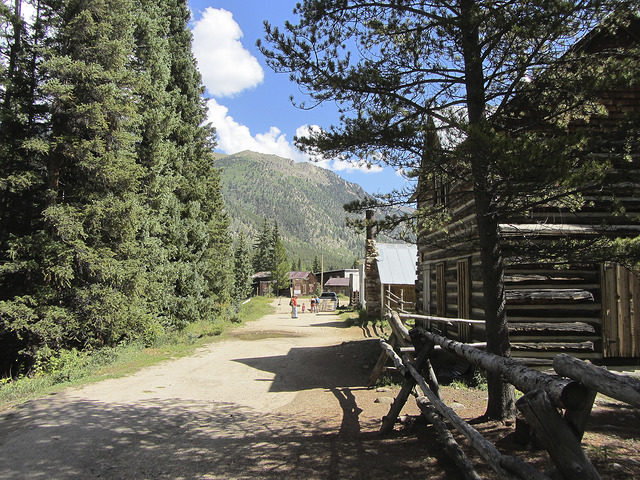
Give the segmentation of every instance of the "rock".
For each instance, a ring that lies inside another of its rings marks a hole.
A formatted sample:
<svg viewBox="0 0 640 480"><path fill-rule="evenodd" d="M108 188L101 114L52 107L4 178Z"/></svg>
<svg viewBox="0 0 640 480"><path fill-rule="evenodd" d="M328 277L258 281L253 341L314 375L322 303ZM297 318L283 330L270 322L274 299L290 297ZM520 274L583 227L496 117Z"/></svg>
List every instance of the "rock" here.
<svg viewBox="0 0 640 480"><path fill-rule="evenodd" d="M462 404L458 402L453 401L449 406L451 406L449 407L455 410L457 409L461 409L466 408L465 405Z"/></svg>
<svg viewBox="0 0 640 480"><path fill-rule="evenodd" d="M387 387L378 387L377 389L376 387L376 392L387 392L392 391Z"/></svg>
<svg viewBox="0 0 640 480"><path fill-rule="evenodd" d="M390 405L393 403L394 399L393 397L383 396L379 397L377 397L374 401L374 403L378 403L383 404Z"/></svg>

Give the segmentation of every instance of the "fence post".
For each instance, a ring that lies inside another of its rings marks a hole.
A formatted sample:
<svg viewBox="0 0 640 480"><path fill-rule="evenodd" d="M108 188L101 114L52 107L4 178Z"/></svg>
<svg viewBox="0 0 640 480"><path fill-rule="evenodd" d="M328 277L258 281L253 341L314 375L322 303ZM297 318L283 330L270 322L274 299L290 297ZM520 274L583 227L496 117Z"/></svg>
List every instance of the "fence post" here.
<svg viewBox="0 0 640 480"><path fill-rule="evenodd" d="M580 446L580 441L569 426L563 419L545 391L541 389L528 392L515 403L533 429L537 438L546 449L564 479L573 480L595 480L601 478Z"/></svg>

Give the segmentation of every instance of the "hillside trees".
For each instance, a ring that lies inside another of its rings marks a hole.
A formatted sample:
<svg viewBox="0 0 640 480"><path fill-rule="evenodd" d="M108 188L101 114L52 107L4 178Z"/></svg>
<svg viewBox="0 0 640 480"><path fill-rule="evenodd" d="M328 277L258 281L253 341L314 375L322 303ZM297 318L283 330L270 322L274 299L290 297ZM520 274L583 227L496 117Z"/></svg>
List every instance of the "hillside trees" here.
<svg viewBox="0 0 640 480"><path fill-rule="evenodd" d="M5 7L0 13L15 29L0 45L2 55L12 56L27 66L20 74L30 76L26 81L7 72L0 78L5 95L0 126L0 148L14 151L13 156L2 156L0 221L3 226L0 255L0 343L2 372L17 374L64 348L96 348L136 339L149 342L165 329L179 328L193 321L212 318L229 303L231 287L228 220L222 204L217 171L211 165L212 130L199 126L205 117L198 74L191 54L187 7L183 1L118 0L70 1L38 0L35 23L27 26Z"/></svg>
<svg viewBox="0 0 640 480"><path fill-rule="evenodd" d="M237 302L244 300L251 294L252 288L252 277L253 271L250 252L246 239L241 233L238 238L234 254L234 297Z"/></svg>
<svg viewBox="0 0 640 480"><path fill-rule="evenodd" d="M607 163L593 162L582 153L593 147L585 137L570 133L567 118L580 118L587 123L593 114L602 112L595 99L598 89L634 78L628 64L623 69L611 64L617 57L586 56L570 48L576 39L600 23L613 28L638 12L638 1L551 1L540 5L534 2L419 1L307 0L297 7L298 23L286 23L284 32L266 24L266 37L271 47L260 46L275 71L287 72L315 103L335 101L343 112L339 124L297 140L299 145L312 154L381 163L408 171L420 171L424 178L434 181L467 183L473 190L476 224L476 245L481 254L488 351L508 357L510 350L505 311L504 271L498 224L517 209L521 213L548 199L575 209L575 194L581 184L594 185L605 177ZM490 375L487 417L505 418L514 412L513 392L501 379ZM451 216L442 203L417 213L421 228L439 229ZM524 94L538 110L525 121L512 102ZM389 204L406 204L408 192L398 192L381 200ZM437 153L432 149L434 128L443 139Z"/></svg>

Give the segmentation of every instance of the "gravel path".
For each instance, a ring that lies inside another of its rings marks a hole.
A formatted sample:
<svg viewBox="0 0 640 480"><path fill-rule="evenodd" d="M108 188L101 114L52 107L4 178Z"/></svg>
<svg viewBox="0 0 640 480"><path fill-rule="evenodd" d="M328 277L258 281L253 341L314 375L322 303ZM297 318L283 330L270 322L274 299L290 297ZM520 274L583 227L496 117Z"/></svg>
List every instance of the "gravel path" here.
<svg viewBox="0 0 640 480"><path fill-rule="evenodd" d="M345 478L402 478L425 474L429 459L397 464L397 457L423 447L415 437L379 439L376 432L393 393L381 393L363 387L379 350L376 339L366 338L365 332L357 327L346 328L334 314L303 314L291 320L285 300L275 313L237 329L226 339L198 350L193 356L161 363L124 378L107 380L30 402L4 413L0 419L0 479L88 479L99 478L116 479ZM447 478L442 470L430 478Z"/></svg>

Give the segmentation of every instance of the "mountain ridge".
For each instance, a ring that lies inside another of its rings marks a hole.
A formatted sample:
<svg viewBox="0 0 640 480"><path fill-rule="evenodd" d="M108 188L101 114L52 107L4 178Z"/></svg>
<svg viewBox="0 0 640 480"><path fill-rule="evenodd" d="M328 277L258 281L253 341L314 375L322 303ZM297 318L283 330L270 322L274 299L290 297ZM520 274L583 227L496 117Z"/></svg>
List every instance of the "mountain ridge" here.
<svg viewBox="0 0 640 480"><path fill-rule="evenodd" d="M290 261L295 262L300 259L304 267L310 268L315 257L324 259L326 269L351 267L354 260L362 258L364 251L364 234L347 227L346 218L355 216L344 211L343 204L369 196L359 185L347 181L330 171L306 162L298 162L271 154L263 154L247 150L233 154L214 153L214 164L221 169L221 181L224 201L231 220L231 231L235 234L242 233L254 242L258 233L262 230L265 218L271 225L277 222L280 235L286 248Z"/></svg>

